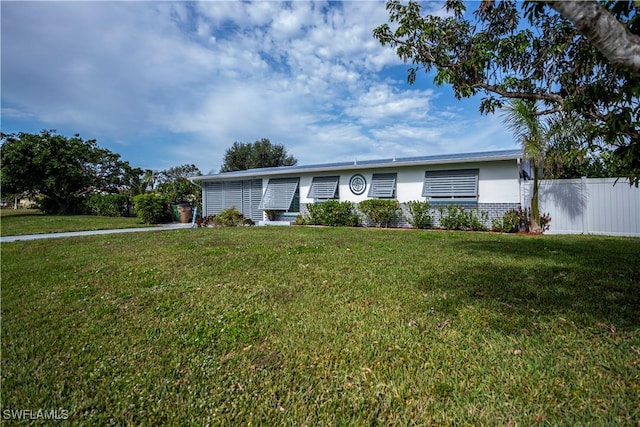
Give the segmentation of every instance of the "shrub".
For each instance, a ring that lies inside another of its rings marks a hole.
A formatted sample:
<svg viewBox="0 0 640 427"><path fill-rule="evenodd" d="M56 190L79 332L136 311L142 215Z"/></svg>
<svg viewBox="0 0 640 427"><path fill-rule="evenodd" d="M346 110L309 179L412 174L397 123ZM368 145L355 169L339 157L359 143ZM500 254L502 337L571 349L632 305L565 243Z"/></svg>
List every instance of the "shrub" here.
<svg viewBox="0 0 640 427"><path fill-rule="evenodd" d="M426 229L432 227L432 216L430 204L428 201L410 201L406 203L411 217L407 217L407 221L415 228L422 229Z"/></svg>
<svg viewBox="0 0 640 427"><path fill-rule="evenodd" d="M246 218L234 207L232 207L215 215L211 215L199 218L197 218L195 223L197 227L235 227L244 225L249 226L255 225L255 222L251 218Z"/></svg>
<svg viewBox="0 0 640 427"><path fill-rule="evenodd" d="M245 220L243 216L237 208L232 207L218 213L213 219L213 223L215 226L232 227L240 226L245 224Z"/></svg>
<svg viewBox="0 0 640 427"><path fill-rule="evenodd" d="M478 230L482 231L486 230L486 226L484 224L488 219L488 215L486 212L482 211L477 212L472 210L465 210L464 207L460 207L453 205L447 205L446 213L442 207L439 208L440 218L440 225L444 228L450 230Z"/></svg>
<svg viewBox="0 0 640 427"><path fill-rule="evenodd" d="M547 213L540 215L540 224L541 230L544 234L544 232L549 230L550 228L551 216Z"/></svg>
<svg viewBox="0 0 640 427"><path fill-rule="evenodd" d="M173 214L167 197L156 194L142 194L134 197L133 201L135 210L138 217L143 223L154 224L171 221Z"/></svg>
<svg viewBox="0 0 640 427"><path fill-rule="evenodd" d="M379 199L368 199L359 203L358 208L371 224L372 222L377 227L387 227L397 219L401 211L400 206L397 200Z"/></svg>
<svg viewBox="0 0 640 427"><path fill-rule="evenodd" d="M532 220L532 213L530 208L519 209L515 210L519 220L519 230L529 232ZM548 231L550 227L551 217L547 212L546 214L541 214L539 221L540 228L542 232Z"/></svg>
<svg viewBox="0 0 640 427"><path fill-rule="evenodd" d="M121 194L94 194L88 197L83 201L87 212L93 215L115 217L126 216L127 198Z"/></svg>
<svg viewBox="0 0 640 427"><path fill-rule="evenodd" d="M336 226L359 226L359 218L354 209L354 204L348 201L342 202L335 200L329 200L321 203L311 204L307 206L308 212L308 222L315 225Z"/></svg>
<svg viewBox="0 0 640 427"><path fill-rule="evenodd" d="M266 215L268 220L271 221L275 221L277 218L280 212L281 211L275 210L264 210L265 215Z"/></svg>
<svg viewBox="0 0 640 427"><path fill-rule="evenodd" d="M517 210L514 209L509 211L504 214L502 218L494 218L492 221L492 229L501 232L510 233L519 231L520 227L520 218Z"/></svg>
<svg viewBox="0 0 640 427"><path fill-rule="evenodd" d="M303 215L301 214L299 214L296 216L295 225L304 225L308 223L308 222L307 218Z"/></svg>

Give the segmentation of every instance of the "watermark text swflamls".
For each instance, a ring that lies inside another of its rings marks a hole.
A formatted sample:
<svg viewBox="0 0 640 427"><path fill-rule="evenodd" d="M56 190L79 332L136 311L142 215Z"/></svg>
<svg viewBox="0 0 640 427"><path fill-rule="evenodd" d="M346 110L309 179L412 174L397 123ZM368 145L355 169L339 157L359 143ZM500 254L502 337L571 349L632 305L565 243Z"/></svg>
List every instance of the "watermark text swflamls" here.
<svg viewBox="0 0 640 427"><path fill-rule="evenodd" d="M69 418L69 411L65 409L5 409L1 411L3 420L65 420Z"/></svg>

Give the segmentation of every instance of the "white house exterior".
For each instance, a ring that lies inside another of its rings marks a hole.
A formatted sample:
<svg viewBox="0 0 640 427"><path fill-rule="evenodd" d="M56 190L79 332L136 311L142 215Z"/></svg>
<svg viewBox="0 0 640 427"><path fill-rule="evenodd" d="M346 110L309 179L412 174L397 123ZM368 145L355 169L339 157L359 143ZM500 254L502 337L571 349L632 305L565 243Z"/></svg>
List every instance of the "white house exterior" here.
<svg viewBox="0 0 640 427"><path fill-rule="evenodd" d="M366 161L256 169L196 177L192 180L201 182L203 198L203 216L214 215L227 208L236 207L246 217L256 221L266 219L265 210L277 211L278 218L293 222L296 216L307 212L306 206L329 199L358 203L369 198L386 198L398 200L403 208L405 203L413 200L428 201L434 206L445 204L463 205L468 208L488 212L490 220L495 217L501 217L507 210L521 207L521 182L522 156L520 150L498 151ZM408 225L402 218L397 226Z"/></svg>

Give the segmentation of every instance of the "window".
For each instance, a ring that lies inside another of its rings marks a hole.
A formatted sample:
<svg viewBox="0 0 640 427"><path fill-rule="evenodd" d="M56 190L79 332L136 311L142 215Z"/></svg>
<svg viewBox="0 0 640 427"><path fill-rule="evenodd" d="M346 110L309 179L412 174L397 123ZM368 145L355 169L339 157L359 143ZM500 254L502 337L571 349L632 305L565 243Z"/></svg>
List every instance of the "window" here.
<svg viewBox="0 0 640 427"><path fill-rule="evenodd" d="M373 198L393 198L395 194L397 173L374 173L372 177L372 181L369 189L368 197Z"/></svg>
<svg viewBox="0 0 640 427"><path fill-rule="evenodd" d="M299 211L299 191L298 186L299 182L299 178L280 178L278 179L269 179L266 190L261 200L259 208L262 210L278 210L295 212ZM296 207L294 201L294 199L297 194L298 202Z"/></svg>
<svg viewBox="0 0 640 427"><path fill-rule="evenodd" d="M338 190L339 176L329 176L327 177L314 177L307 197L319 200L338 199Z"/></svg>
<svg viewBox="0 0 640 427"><path fill-rule="evenodd" d="M476 202L478 197L478 169L466 169L464 170L456 170L426 171L423 189L422 196L429 198L433 201L451 202Z"/></svg>

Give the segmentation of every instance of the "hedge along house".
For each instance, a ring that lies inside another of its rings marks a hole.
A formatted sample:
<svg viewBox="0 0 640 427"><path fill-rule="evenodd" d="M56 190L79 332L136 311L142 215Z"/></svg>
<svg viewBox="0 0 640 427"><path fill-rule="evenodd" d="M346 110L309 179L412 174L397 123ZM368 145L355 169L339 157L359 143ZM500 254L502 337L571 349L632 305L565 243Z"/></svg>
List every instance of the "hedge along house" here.
<svg viewBox="0 0 640 427"><path fill-rule="evenodd" d="M441 205L461 205L468 209L488 212L489 219L503 216L505 212L521 206L522 155L520 150L507 150L475 153L441 155L392 159L254 169L194 177L192 181L201 182L203 203L203 216L213 215L234 206L246 217L258 222L268 219L267 212L278 220L293 223L298 215L307 213L307 205L332 199L357 203L370 198L397 199L406 214L406 202L414 200L427 201L434 207ZM407 226L406 218L399 218L395 226Z"/></svg>

